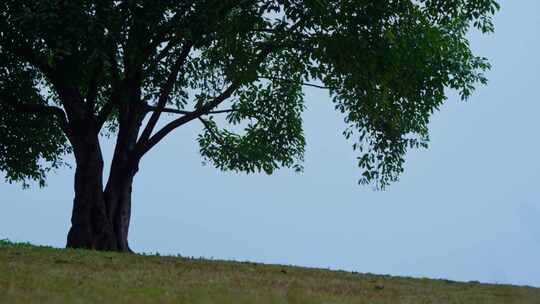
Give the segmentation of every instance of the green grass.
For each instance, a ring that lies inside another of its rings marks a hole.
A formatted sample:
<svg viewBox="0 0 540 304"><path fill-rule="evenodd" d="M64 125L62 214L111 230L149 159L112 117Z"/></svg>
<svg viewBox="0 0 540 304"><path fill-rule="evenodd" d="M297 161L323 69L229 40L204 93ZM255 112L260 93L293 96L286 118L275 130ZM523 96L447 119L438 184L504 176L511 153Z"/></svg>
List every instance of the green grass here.
<svg viewBox="0 0 540 304"><path fill-rule="evenodd" d="M82 250L58 249L0 241L0 303L192 303L196 304L227 303L407 303L415 304L432 303L483 303L490 304L505 303L540 303L540 289L535 288L473 283L462 283L445 280L417 279L277 265L268 265L245 262L235 262L160 256L151 256Z"/></svg>

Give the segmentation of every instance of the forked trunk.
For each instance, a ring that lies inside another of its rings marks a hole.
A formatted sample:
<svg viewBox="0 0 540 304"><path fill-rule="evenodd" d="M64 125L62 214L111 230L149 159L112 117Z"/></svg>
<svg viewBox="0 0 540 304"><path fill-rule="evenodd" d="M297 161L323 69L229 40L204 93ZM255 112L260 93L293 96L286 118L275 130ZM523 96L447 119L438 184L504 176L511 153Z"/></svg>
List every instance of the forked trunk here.
<svg viewBox="0 0 540 304"><path fill-rule="evenodd" d="M138 169L138 162L140 158L135 156L134 149L140 127L146 112L139 102L125 103L120 103L119 131L107 186L103 189L103 160L98 138L99 130L93 118L88 119L84 109L78 112L76 107L70 112L74 122L72 130L68 136L73 147L76 161L75 186L75 195L72 218L72 226L68 234L67 247L129 252L128 235L131 211L131 195L133 178ZM127 91L128 100L140 100L140 89L134 84ZM67 100L72 99L80 102L80 94L65 89L61 95Z"/></svg>
<svg viewBox="0 0 540 304"><path fill-rule="evenodd" d="M75 175L75 196L72 217L72 226L68 234L67 247L115 251L131 252L128 242L128 234L131 211L131 196L133 179L135 172L123 163L115 159L111 168L110 176L105 190L103 190L103 163L102 156L97 139L94 143L78 145L75 151L77 165Z"/></svg>

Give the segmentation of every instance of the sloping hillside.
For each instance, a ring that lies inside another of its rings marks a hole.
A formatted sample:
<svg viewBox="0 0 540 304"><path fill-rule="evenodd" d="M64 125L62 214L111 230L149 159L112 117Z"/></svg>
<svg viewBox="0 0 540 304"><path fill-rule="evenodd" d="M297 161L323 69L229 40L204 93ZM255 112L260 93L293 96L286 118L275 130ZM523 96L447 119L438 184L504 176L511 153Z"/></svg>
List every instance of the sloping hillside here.
<svg viewBox="0 0 540 304"><path fill-rule="evenodd" d="M402 303L471 303L502 304L517 303L521 304L540 303L540 289L534 288L472 283L461 283L443 280L417 279L275 265L268 265L245 262L232 262L185 258L97 252L84 250L66 250L0 241L0 303L206 303Z"/></svg>

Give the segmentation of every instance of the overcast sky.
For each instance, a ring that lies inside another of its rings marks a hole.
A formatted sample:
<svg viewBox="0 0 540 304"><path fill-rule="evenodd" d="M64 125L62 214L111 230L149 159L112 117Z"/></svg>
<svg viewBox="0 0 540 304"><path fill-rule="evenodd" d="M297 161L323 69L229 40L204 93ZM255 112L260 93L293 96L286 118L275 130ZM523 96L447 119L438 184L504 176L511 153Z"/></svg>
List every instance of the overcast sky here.
<svg viewBox="0 0 540 304"><path fill-rule="evenodd" d="M461 102L452 93L446 105L432 117L430 149L408 153L405 174L384 193L357 184L360 174L351 145L340 135L345 125L324 91L307 90L308 109L304 117L307 142L305 172L300 174L284 169L271 176L223 173L210 166L202 166L195 137L201 126L195 125L177 131L144 159L134 185L132 223L129 240L134 251L212 258L290 264L384 274L531 285L540 287L540 130L539 123L540 51L539 32L540 0L501 0L502 9L495 19L496 33L488 36L471 35L472 46L478 54L488 57L493 65L488 86L479 88L468 102ZM0 238L63 247L69 225L73 192L72 181L73 170L65 168L50 176L47 188L24 190L18 185L0 184ZM104 153L112 155L111 142L104 141Z"/></svg>

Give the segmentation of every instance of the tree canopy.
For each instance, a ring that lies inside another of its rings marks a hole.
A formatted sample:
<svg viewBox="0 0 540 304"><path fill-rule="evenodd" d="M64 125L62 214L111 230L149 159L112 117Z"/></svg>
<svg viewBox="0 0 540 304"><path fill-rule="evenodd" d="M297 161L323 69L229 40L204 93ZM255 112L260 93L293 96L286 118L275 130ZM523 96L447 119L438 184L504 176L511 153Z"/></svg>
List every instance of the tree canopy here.
<svg viewBox="0 0 540 304"><path fill-rule="evenodd" d="M492 16L500 6L493 0L323 0L301 1L277 0L117 0L5 0L0 3L0 166L9 182L36 180L42 183L48 170L62 165L62 157L72 150L73 136L83 118L91 118L100 133L118 136L117 145L124 143L120 133L125 132L130 153L140 158L175 129L192 121L199 121L204 128L198 139L201 156L221 170L270 173L283 166L301 170L305 145L301 115L306 106L303 87L314 86L326 90L335 106L345 116L344 135L357 151L362 183L373 183L381 188L396 180L403 169L404 157L409 148L427 147L429 117L446 99L447 89L458 90L462 99L468 98L477 84L487 82L483 73L490 67L486 59L472 53L466 34L473 28L485 33L493 31ZM158 123L164 112L173 116L162 125Z"/></svg>

